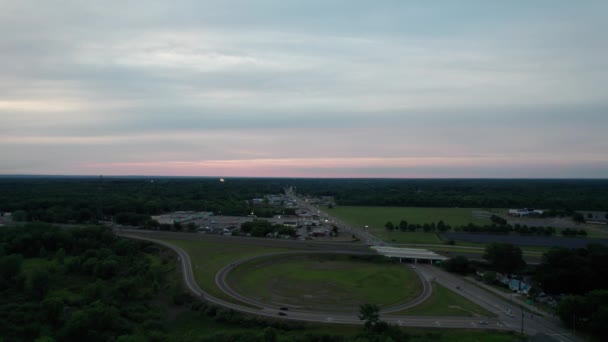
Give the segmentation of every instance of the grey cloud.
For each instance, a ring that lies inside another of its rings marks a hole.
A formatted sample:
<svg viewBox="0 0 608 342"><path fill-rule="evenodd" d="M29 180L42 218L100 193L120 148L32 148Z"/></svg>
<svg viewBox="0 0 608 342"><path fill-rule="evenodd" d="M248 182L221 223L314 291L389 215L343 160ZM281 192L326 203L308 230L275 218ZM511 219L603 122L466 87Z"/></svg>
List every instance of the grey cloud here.
<svg viewBox="0 0 608 342"><path fill-rule="evenodd" d="M607 143L602 134L608 126L608 101L603 90L608 77L605 2L525 2L493 3L474 1L456 3L325 1L276 1L182 2L177 4L142 2L7 2L0 16L0 132L7 137L121 137L116 144L91 140L80 145L60 144L41 146L13 143L0 146L11 171L23 163L44 171L44 165L100 159L107 162L154 158L154 151L162 151L162 157L196 160L230 156L237 158L258 154L285 158L295 153L304 156L358 156L446 155L563 153L565 157L587 153L606 157ZM605 169L588 166L563 171L568 174L597 175ZM51 101L73 104L74 108L43 112ZM27 101L34 110L14 107ZM158 143L140 136L158 136ZM464 175L466 170L452 169L455 175ZM487 174L500 174L500 170L486 169ZM553 171L541 168L529 174ZM388 169L367 172L402 172ZM432 174L432 169L417 170Z"/></svg>

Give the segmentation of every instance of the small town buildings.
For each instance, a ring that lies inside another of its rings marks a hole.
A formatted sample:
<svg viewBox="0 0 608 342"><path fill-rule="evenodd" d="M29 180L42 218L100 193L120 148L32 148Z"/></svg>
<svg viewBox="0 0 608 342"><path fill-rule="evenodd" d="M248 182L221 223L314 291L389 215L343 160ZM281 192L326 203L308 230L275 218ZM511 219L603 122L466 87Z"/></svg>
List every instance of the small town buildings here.
<svg viewBox="0 0 608 342"><path fill-rule="evenodd" d="M544 211L543 210L539 210L528 208L525 208L521 209L509 209L508 211L508 215L514 217L533 217L540 216L542 215Z"/></svg>

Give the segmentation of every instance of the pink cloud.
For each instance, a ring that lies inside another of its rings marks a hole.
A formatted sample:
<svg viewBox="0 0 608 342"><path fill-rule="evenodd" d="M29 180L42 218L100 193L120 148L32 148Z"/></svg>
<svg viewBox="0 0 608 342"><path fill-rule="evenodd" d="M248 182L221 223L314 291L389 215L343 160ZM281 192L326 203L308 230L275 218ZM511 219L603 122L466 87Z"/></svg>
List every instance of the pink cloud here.
<svg viewBox="0 0 608 342"><path fill-rule="evenodd" d="M469 177L476 177L489 169L508 169L518 168L537 169L553 168L558 169L574 165L581 160L566 160L559 158L543 156L525 157L515 159L510 156L478 156L474 157L433 157L411 158L296 158L274 159L218 160L208 160L192 162L186 161L133 162L125 163L98 163L82 165L82 171L88 174L123 175L171 175L175 176L276 177L449 177L454 169L468 169ZM586 160L586 164L590 163L600 167L606 167L606 162ZM427 171L433 169L432 174Z"/></svg>

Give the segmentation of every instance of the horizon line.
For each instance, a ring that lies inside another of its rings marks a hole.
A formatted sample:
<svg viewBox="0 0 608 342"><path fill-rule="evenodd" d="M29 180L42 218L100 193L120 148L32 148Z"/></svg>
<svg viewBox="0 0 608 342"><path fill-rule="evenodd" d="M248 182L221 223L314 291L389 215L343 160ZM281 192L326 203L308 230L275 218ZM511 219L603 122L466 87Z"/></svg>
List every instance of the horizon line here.
<svg viewBox="0 0 608 342"><path fill-rule="evenodd" d="M608 180L608 177L517 177L313 177L291 176L237 176L199 175L195 176L181 175L131 175L127 174L119 175L87 174L0 174L0 178L50 178L54 177L95 178L101 177L108 178L207 178L230 179L239 179L243 178L256 179L374 179L411 180Z"/></svg>

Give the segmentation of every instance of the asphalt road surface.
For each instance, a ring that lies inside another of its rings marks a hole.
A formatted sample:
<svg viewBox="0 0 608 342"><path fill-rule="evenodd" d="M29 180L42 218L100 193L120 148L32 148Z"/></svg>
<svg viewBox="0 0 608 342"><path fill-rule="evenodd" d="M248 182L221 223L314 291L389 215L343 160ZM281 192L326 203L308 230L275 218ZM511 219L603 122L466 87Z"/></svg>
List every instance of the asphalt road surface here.
<svg viewBox="0 0 608 342"><path fill-rule="evenodd" d="M381 318L388 323L410 327L461 328L508 330L521 331L521 308L464 281L462 277L450 274L430 265L417 264L417 271L423 282L434 281L462 295L497 315L496 318L396 316L384 313ZM200 288L194 280L190 256L179 247L154 238L184 239L184 233L158 232L134 231L116 233L126 237L154 242L165 246L175 251L179 258L185 283L188 289L195 295L214 304L249 314L278 318L303 321L348 324L362 324L355 314L320 312L312 312L292 310L285 312L286 316L279 316L277 307L266 303L255 303L258 309L225 301L210 295ZM535 316L531 317L529 313L525 313L523 331L529 335L534 335L540 332L550 336L559 341L577 341L580 340L561 327L559 322L552 319ZM298 246L305 246L312 250L322 250L347 253L358 252L349 249L353 245L345 244L336 244L348 249L338 249L335 243L309 244L297 241ZM272 242L275 247L279 244L296 242L294 241L251 239L247 242L255 244ZM225 242L234 238L215 237ZM197 234L185 234L187 238L191 238ZM226 276L218 273L216 280ZM244 298L235 297L240 301ZM239 261L244 263L248 259ZM227 267L226 272L232 268Z"/></svg>
<svg viewBox="0 0 608 342"><path fill-rule="evenodd" d="M343 222L342 221L323 212L323 213L316 207L310 204L292 192L286 190L286 195L292 199L300 208L306 208L309 212L318 213L323 219L327 219L331 223L337 226L342 232L346 232L354 235L361 241L366 244L372 246L386 246L390 245L361 228L354 227Z"/></svg>
<svg viewBox="0 0 608 342"><path fill-rule="evenodd" d="M147 237L130 234L119 234L119 235L130 238L149 241L163 245L175 251L181 264L182 272L186 286L194 295L211 303L245 313L276 318L313 322L333 323L344 324L362 324L361 320L354 314L328 313L323 313L291 311L286 312L286 316L282 316L278 315L278 310L274 307L265 305L257 309L229 302L223 300L212 296L200 288L194 279L190 257L184 250L176 246L166 242ZM509 328L503 325L495 319L487 319L488 325L479 325L479 318L461 317L426 317L404 316L387 316L381 316L384 321L402 326L419 327L492 329L507 330Z"/></svg>
<svg viewBox="0 0 608 342"><path fill-rule="evenodd" d="M446 272L436 267L429 265L418 264L418 268L422 269L439 284L458 293L488 310L498 315L498 319L506 326L515 331L521 331L523 324L523 331L528 335L534 335L538 333L543 333L559 341L578 341L579 339L574 336L567 330L562 327L560 322L552 317L542 317L523 311L520 306L490 293L474 285L467 282L461 277Z"/></svg>

